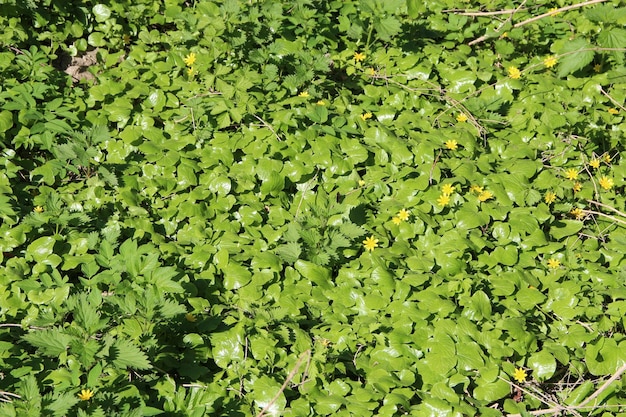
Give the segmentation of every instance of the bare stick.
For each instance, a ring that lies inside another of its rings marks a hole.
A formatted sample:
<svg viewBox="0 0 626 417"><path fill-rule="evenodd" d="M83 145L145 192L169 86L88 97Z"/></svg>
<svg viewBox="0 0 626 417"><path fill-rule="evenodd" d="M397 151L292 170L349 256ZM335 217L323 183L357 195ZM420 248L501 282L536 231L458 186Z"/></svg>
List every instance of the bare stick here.
<svg viewBox="0 0 626 417"><path fill-rule="evenodd" d="M553 414L564 411L572 411L579 410L584 408L588 408L587 404L591 401L596 398L609 387L611 383L620 377L626 370L626 364L621 367L599 388L584 401L578 405L574 406L569 406L565 407L559 405L550 409L530 411L529 414L532 415L536 415ZM508 414L507 417L521 417L521 414Z"/></svg>
<svg viewBox="0 0 626 417"><path fill-rule="evenodd" d="M583 213L588 214L593 214L608 218L609 219L617 223L619 223L626 226L626 220L623 220L615 217L598 211L590 210L583 210Z"/></svg>
<svg viewBox="0 0 626 417"><path fill-rule="evenodd" d="M608 0L590 0L585 2L573 5L567 6L542 14L526 20L513 25L514 28L517 28L549 16L552 16L560 12L574 9L586 6L593 4L600 3L607 1Z"/></svg>
<svg viewBox="0 0 626 417"><path fill-rule="evenodd" d="M599 90L599 91L613 102L616 106L621 108L624 111L626 111L626 108L616 100L610 95L606 92L604 90L600 85Z"/></svg>
<svg viewBox="0 0 626 417"><path fill-rule="evenodd" d="M593 200L586 200L590 203L603 207L615 212L621 216L626 218L626 213L624 213L620 211L609 205L601 203L597 201Z"/></svg>
<svg viewBox="0 0 626 417"><path fill-rule="evenodd" d="M263 417L268 409L276 402L287 386L297 373L304 360L310 358L311 350L307 350L301 354L296 363L293 370L289 374L279 390L269 403L258 413L256 417Z"/></svg>
<svg viewBox="0 0 626 417"><path fill-rule="evenodd" d="M264 120L260 117L255 114L252 115L257 119L274 134L277 139L277 140L282 141L281 137L278 135L271 125Z"/></svg>
<svg viewBox="0 0 626 417"><path fill-rule="evenodd" d="M526 0L524 0L514 11L514 12L510 14L508 18L501 23L495 31L497 33L507 24L505 23L511 22L514 15L514 14L522 8L526 2ZM481 42L485 40L489 37L486 33L485 35L475 39L467 44L471 46Z"/></svg>
<svg viewBox="0 0 626 417"><path fill-rule="evenodd" d="M503 10L486 12L459 11L460 10L444 10L443 12L466 16L492 16L497 15L512 14L518 11L518 9L507 9Z"/></svg>

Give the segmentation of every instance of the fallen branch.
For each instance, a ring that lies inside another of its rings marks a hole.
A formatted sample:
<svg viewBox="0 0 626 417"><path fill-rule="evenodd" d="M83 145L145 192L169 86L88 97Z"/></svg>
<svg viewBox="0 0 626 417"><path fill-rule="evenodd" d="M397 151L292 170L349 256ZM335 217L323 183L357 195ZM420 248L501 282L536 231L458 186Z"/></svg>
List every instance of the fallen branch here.
<svg viewBox="0 0 626 417"><path fill-rule="evenodd" d="M311 351L307 350L301 354L296 363L293 370L289 374L280 388L276 394L268 404L258 413L256 417L263 417L269 408L277 401L280 396L284 391L289 383L294 378L303 362L306 358L307 362L307 369L310 362L310 357Z"/></svg>
<svg viewBox="0 0 626 417"><path fill-rule="evenodd" d="M578 405L566 406L557 405L548 409L531 411L527 413L534 416L540 415L561 413L559 412L574 412L579 411L584 408L596 408L593 406L588 406L586 405L596 398L601 394L616 380L626 371L626 363L616 371L608 380L586 399ZM508 414L507 417L522 417L522 414Z"/></svg>

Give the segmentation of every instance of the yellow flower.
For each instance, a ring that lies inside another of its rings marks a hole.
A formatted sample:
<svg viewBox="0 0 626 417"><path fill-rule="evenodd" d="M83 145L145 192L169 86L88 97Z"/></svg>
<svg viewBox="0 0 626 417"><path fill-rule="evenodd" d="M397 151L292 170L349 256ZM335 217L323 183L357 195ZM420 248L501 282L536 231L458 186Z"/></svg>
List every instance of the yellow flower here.
<svg viewBox="0 0 626 417"><path fill-rule="evenodd" d="M543 61L544 66L548 68L551 68L555 66L557 62L557 61L556 57L552 56L547 56Z"/></svg>
<svg viewBox="0 0 626 417"><path fill-rule="evenodd" d="M602 70L602 66L599 64L595 64L593 68L594 72L598 73Z"/></svg>
<svg viewBox="0 0 626 417"><path fill-rule="evenodd" d="M607 177L608 176L604 176L600 178L599 183L602 188L606 190L610 190L614 185L614 183L612 179Z"/></svg>
<svg viewBox="0 0 626 417"><path fill-rule="evenodd" d="M323 100L319 100L316 104L321 106L325 106L326 104Z"/></svg>
<svg viewBox="0 0 626 417"><path fill-rule="evenodd" d="M508 38L508 32L504 32L503 34L502 32L502 36L501 34L500 37L501 39Z"/></svg>
<svg viewBox="0 0 626 417"><path fill-rule="evenodd" d="M619 114L619 110L618 110L615 108L609 108L608 111L611 115L615 115Z"/></svg>
<svg viewBox="0 0 626 417"><path fill-rule="evenodd" d="M576 193L580 192L582 188L582 184L580 182L576 182L573 186L573 191Z"/></svg>
<svg viewBox="0 0 626 417"><path fill-rule="evenodd" d="M455 190L455 186L451 184L444 184L442 188L442 194L450 196Z"/></svg>
<svg viewBox="0 0 626 417"><path fill-rule="evenodd" d="M513 374L513 378L519 383L522 383L526 381L527 375L526 371L522 368L516 368Z"/></svg>
<svg viewBox="0 0 626 417"><path fill-rule="evenodd" d="M570 168L565 171L565 177L569 180L575 181L578 177L578 172L576 169Z"/></svg>
<svg viewBox="0 0 626 417"><path fill-rule="evenodd" d="M309 97L309 93L307 91L303 91L299 93L298 96L301 97L305 98Z"/></svg>
<svg viewBox="0 0 626 417"><path fill-rule="evenodd" d="M365 113L360 115L361 119L364 121L368 119L372 118L372 113L368 112Z"/></svg>
<svg viewBox="0 0 626 417"><path fill-rule="evenodd" d="M392 222L396 225L399 225L402 221L399 217L395 216L392 218Z"/></svg>
<svg viewBox="0 0 626 417"><path fill-rule="evenodd" d="M194 314L188 313L185 315L185 319L190 322L196 322L197 319Z"/></svg>
<svg viewBox="0 0 626 417"><path fill-rule="evenodd" d="M374 68L370 68L367 70L367 74L371 76L375 76L377 73L375 69Z"/></svg>
<svg viewBox="0 0 626 417"><path fill-rule="evenodd" d="M85 401L89 400L94 396L94 392L92 390L88 389L83 389L78 395L79 399Z"/></svg>
<svg viewBox="0 0 626 417"><path fill-rule="evenodd" d="M546 192L545 197L544 195L544 200L546 204L551 204L556 201L557 197L555 193L551 192Z"/></svg>
<svg viewBox="0 0 626 417"><path fill-rule="evenodd" d="M364 240L363 243L364 248L368 251L373 251L378 245L379 240L377 239L372 235Z"/></svg>
<svg viewBox="0 0 626 417"><path fill-rule="evenodd" d="M511 66L507 69L509 77L513 79L519 79L521 76L521 72L518 68L514 66Z"/></svg>
<svg viewBox="0 0 626 417"><path fill-rule="evenodd" d="M364 180L360 179L359 181L358 179L358 183L359 187L364 187L366 183Z"/></svg>
<svg viewBox="0 0 626 417"><path fill-rule="evenodd" d="M570 211L570 215L576 218L576 220L583 220L585 216L585 215L582 209L577 207L578 208L574 208Z"/></svg>
<svg viewBox="0 0 626 417"><path fill-rule="evenodd" d="M355 52L353 57L356 62L359 62L365 60L366 56L365 54L359 52Z"/></svg>
<svg viewBox="0 0 626 417"><path fill-rule="evenodd" d="M449 195L441 194L439 198L436 200L438 205L443 207L447 206L450 202L450 197Z"/></svg>
<svg viewBox="0 0 626 417"><path fill-rule="evenodd" d="M196 61L196 54L192 52L193 53L189 53L184 59L184 61L186 65L191 67Z"/></svg>
<svg viewBox="0 0 626 417"><path fill-rule="evenodd" d="M550 258L547 262L547 266L551 269L556 269L560 267L561 263L558 259L552 258Z"/></svg>
<svg viewBox="0 0 626 417"><path fill-rule="evenodd" d="M470 188L470 192L472 192L478 194L482 193L484 191L483 188L483 187L476 185L472 185Z"/></svg>
<svg viewBox="0 0 626 417"><path fill-rule="evenodd" d="M558 8L554 7L550 9L549 10L550 16L555 16L561 13L560 12L559 10L558 12Z"/></svg>
<svg viewBox="0 0 626 417"><path fill-rule="evenodd" d="M444 143L445 147L450 150L456 150L458 147L458 143L456 140L450 139Z"/></svg>
<svg viewBox="0 0 626 417"><path fill-rule="evenodd" d="M492 198L493 196L493 194L489 191L481 191L478 196L478 200L482 202L483 202Z"/></svg>
<svg viewBox="0 0 626 417"><path fill-rule="evenodd" d="M589 163L590 166L595 169L598 169L600 165L600 163L599 159L595 158L593 158Z"/></svg>
<svg viewBox="0 0 626 417"><path fill-rule="evenodd" d="M605 153L602 158L603 160L606 164L610 164L612 159L610 155L607 153Z"/></svg>
<svg viewBox="0 0 626 417"><path fill-rule="evenodd" d="M43 207L39 206L35 206L37 207L34 207L33 211L37 213L42 213L44 211Z"/></svg>
<svg viewBox="0 0 626 417"><path fill-rule="evenodd" d="M456 120L461 123L466 122L468 119L467 115L463 114L465 113L459 113L461 114L457 115Z"/></svg>
<svg viewBox="0 0 626 417"><path fill-rule="evenodd" d="M187 70L187 73L188 77L193 77L193 76L195 72L193 67L189 67Z"/></svg>
<svg viewBox="0 0 626 417"><path fill-rule="evenodd" d="M410 215L409 211L403 208L398 212L397 217L402 221L406 221L408 220Z"/></svg>

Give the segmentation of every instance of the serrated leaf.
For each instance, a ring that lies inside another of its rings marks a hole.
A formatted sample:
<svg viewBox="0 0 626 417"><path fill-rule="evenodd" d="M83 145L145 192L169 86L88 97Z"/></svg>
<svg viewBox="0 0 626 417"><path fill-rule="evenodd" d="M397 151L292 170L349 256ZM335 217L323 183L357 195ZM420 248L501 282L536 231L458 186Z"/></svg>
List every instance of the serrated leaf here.
<svg viewBox="0 0 626 417"><path fill-rule="evenodd" d="M342 234L351 239L356 239L362 237L366 232L362 227L350 222L340 224L339 230Z"/></svg>
<svg viewBox="0 0 626 417"><path fill-rule="evenodd" d="M389 41L394 36L401 32L401 26L400 22L394 16L389 16L384 18L377 21L374 26L379 36L382 40Z"/></svg>
<svg viewBox="0 0 626 417"><path fill-rule="evenodd" d="M109 359L113 364L114 366L122 368L132 368L140 370L151 369L151 365L146 354L138 347L129 341L121 339L114 342L112 346L109 349Z"/></svg>
<svg viewBox="0 0 626 417"><path fill-rule="evenodd" d="M70 343L73 339L73 337L56 328L54 329L37 330L23 336L24 340L41 351L43 355L55 357L58 356L67 349Z"/></svg>
<svg viewBox="0 0 626 417"><path fill-rule="evenodd" d="M299 243L295 242L289 242L278 247L275 252L283 260L288 263L295 263L300 257L302 251Z"/></svg>
<svg viewBox="0 0 626 417"><path fill-rule="evenodd" d="M559 61L558 77L563 77L583 68L587 65L592 62L595 55L595 51L591 50L592 47L586 39L580 38L567 42L559 52L562 57Z"/></svg>

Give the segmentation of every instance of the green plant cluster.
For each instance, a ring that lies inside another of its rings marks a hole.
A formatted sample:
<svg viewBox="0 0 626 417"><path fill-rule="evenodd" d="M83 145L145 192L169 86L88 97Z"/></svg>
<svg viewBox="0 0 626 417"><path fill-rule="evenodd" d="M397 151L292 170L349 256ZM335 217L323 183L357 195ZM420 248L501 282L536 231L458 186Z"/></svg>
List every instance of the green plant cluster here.
<svg viewBox="0 0 626 417"><path fill-rule="evenodd" d="M499 416L561 411L578 415L626 415L626 388L619 378L626 363L626 232L625 195L626 8L617 0L586 3L428 0L104 1L0 1L0 259L0 414L4 416L79 416L330 415ZM71 62L89 77L73 77L65 71ZM88 52L96 55L96 63L80 61Z"/></svg>

